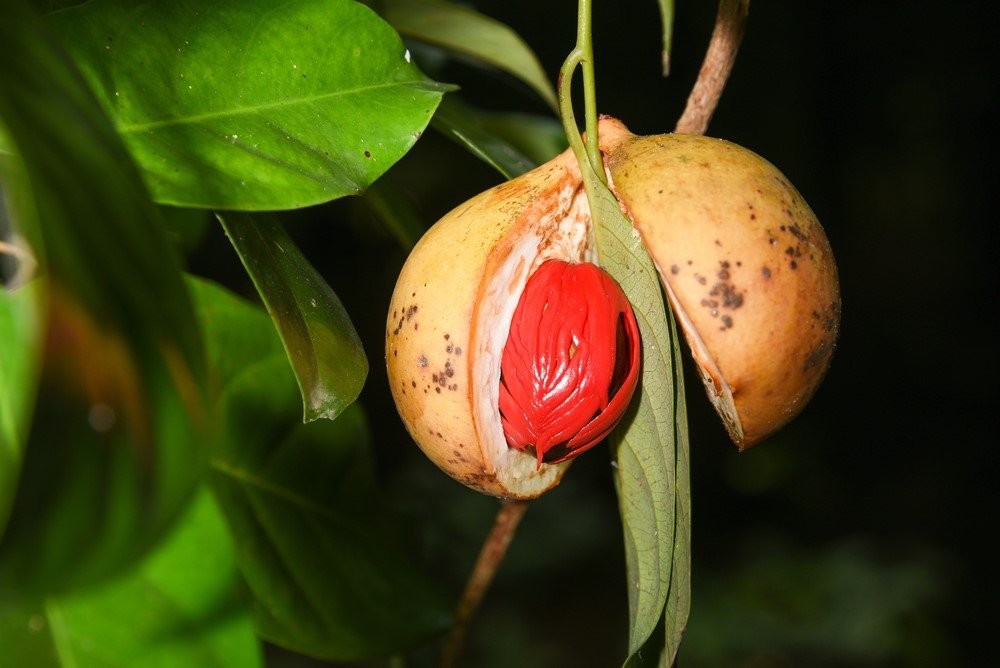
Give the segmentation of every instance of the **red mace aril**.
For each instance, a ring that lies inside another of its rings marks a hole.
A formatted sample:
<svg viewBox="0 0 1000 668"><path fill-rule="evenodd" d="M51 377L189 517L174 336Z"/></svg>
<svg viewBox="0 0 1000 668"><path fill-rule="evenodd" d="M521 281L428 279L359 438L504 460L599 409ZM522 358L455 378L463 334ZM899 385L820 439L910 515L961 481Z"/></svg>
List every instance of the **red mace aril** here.
<svg viewBox="0 0 1000 668"><path fill-rule="evenodd" d="M640 362L640 336L632 308L620 286L595 263L570 263L555 259L544 262L529 278L515 310L502 356L499 407L504 433L509 447L535 455L538 466L557 463L573 458L602 441L622 418L638 382Z"/></svg>

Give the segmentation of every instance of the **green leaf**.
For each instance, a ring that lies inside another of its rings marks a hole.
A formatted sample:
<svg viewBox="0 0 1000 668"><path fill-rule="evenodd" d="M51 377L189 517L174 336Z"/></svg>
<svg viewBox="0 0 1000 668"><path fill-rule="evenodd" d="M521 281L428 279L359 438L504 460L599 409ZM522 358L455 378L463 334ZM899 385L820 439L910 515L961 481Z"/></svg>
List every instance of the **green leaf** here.
<svg viewBox="0 0 1000 668"><path fill-rule="evenodd" d="M0 289L0 535L2 537L16 489L34 402L39 359L40 321L39 287L36 281L11 292Z"/></svg>
<svg viewBox="0 0 1000 668"><path fill-rule="evenodd" d="M41 357L40 347L44 293L39 282L31 280L36 262L25 240L21 237L20 229L38 226L21 220L34 215L29 184L20 159L0 146L0 538L3 534L17 486L34 403ZM0 124L0 143L4 142L5 130Z"/></svg>
<svg viewBox="0 0 1000 668"><path fill-rule="evenodd" d="M92 86L142 169L155 199L163 203L220 209L269 210L301 207L361 192L408 150L424 130L446 87L426 79L414 66L396 32L368 8L352 0L289 0L279 3L248 3L241 0L217 0L209 3L121 0L97 0L48 16Z"/></svg>
<svg viewBox="0 0 1000 668"><path fill-rule="evenodd" d="M558 106L555 92L537 57L527 44L509 27L470 8L439 0L372 0L370 4L376 7L380 13L401 35L432 44L492 66L513 75L528 85L555 111Z"/></svg>
<svg viewBox="0 0 1000 668"><path fill-rule="evenodd" d="M196 250L208 231L215 223L212 213L201 209L184 208L165 206L160 206L160 210L167 237L182 258L186 255Z"/></svg>
<svg viewBox="0 0 1000 668"><path fill-rule="evenodd" d="M27 174L35 215L20 218L45 275L48 298L41 341L45 356L18 491L0 547L0 598L35 596L106 578L137 558L162 534L195 487L207 461L204 427L203 352L192 308L158 216L122 143L78 73L21 2L8 3L0 29L0 116Z"/></svg>
<svg viewBox="0 0 1000 668"><path fill-rule="evenodd" d="M432 122L433 126L451 139L464 146L473 154L497 170L508 180L533 168L536 164L507 142L484 129L478 120L476 111L453 96L449 96L440 106Z"/></svg>
<svg viewBox="0 0 1000 668"><path fill-rule="evenodd" d="M629 658L634 658L666 614L666 645L664 651L671 663L687 620L690 597L690 512L687 446L687 428L676 325L666 311L656 270L637 232L623 215L616 199L588 165L592 212L601 263L621 285L632 304L639 325L643 350L643 377L638 398L634 399L630 419L612 435L612 446L616 462L615 481L624 528L630 617Z"/></svg>
<svg viewBox="0 0 1000 668"><path fill-rule="evenodd" d="M361 198L361 202L382 224L389 233L393 236L403 249L410 250L427 230L427 225L411 201L401 189L395 186L390 174L382 178L370 187Z"/></svg>
<svg viewBox="0 0 1000 668"><path fill-rule="evenodd" d="M511 112L499 112L481 113L477 119L480 126L489 133L507 142L536 164L543 164L565 150L568 145L562 125L557 119L541 115Z"/></svg>
<svg viewBox="0 0 1000 668"><path fill-rule="evenodd" d="M359 338L343 305L328 284L301 253L274 217L234 213L218 217L263 300L278 330L297 379L302 397L305 422L321 418L335 419L360 393L368 371L368 363Z"/></svg>
<svg viewBox="0 0 1000 668"><path fill-rule="evenodd" d="M205 488L161 545L132 572L91 591L60 598L51 598L36 606L4 610L0 604L0 647L4 647L3 659L13 666L30 666L34 668L172 668L176 666L197 666L201 668L255 668L263 665L261 649L255 636L250 615L243 602L233 546L221 514L209 492Z"/></svg>
<svg viewBox="0 0 1000 668"><path fill-rule="evenodd" d="M675 488L673 561L668 596L664 613L665 624L664 628L665 638L661 665L668 668L674 664L691 610L691 505L689 441L685 388L683 378L683 363L679 331L672 312L668 310L668 325L670 333L672 357L671 371L673 376L673 408L675 455L674 474Z"/></svg>
<svg viewBox="0 0 1000 668"><path fill-rule="evenodd" d="M263 638L299 652L326 659L346 660L385 655L414 645L447 627L449 609L416 569L412 558L397 546L374 480L367 424L359 405L353 404L334 421L323 420L303 425L298 418L298 395L281 344L265 314L210 283L194 283L205 326L210 358L223 392L219 411L225 430L223 450L213 461L212 482L236 541L239 566L253 596L256 627Z"/></svg>

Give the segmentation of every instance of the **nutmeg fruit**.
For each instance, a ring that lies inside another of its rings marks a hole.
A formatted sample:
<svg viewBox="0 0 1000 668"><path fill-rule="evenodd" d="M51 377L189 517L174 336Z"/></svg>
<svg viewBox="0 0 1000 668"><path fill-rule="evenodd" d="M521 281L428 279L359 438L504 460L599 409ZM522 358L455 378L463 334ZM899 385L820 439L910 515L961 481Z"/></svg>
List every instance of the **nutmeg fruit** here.
<svg viewBox="0 0 1000 668"><path fill-rule="evenodd" d="M389 384L401 417L412 437L430 459L458 481L485 493L512 499L532 499L558 484L570 462L540 463L535 455L508 446L499 411L501 361L514 311L530 275L546 260L555 258L572 262L595 262L589 211L576 159L567 151L542 166L484 192L455 208L429 229L412 250L401 271L390 303L386 332L386 357Z"/></svg>
<svg viewBox="0 0 1000 668"><path fill-rule="evenodd" d="M701 369L709 395L739 448L749 447L791 419L812 395L827 368L839 325L839 291L833 257L824 232L803 199L776 169L754 153L724 141L684 135L634 136L616 119L602 118L598 135L613 191L643 239L662 278L667 296ZM590 211L575 156L568 150L542 166L477 195L445 215L418 242L401 270L389 307L386 331L386 360L390 388L405 427L427 456L452 477L480 492L511 499L533 499L559 483L572 457L604 437L624 410L638 374L638 334L616 335L610 386L597 404L578 402L596 413L575 424L583 435L575 441L561 431L554 444L523 424L541 413L528 408L512 422L510 395L503 398L508 415L501 415L501 392L511 393L502 377L502 362L514 315L530 278L549 260L596 263ZM537 403L552 399L540 383L535 389L513 391ZM574 343L565 358L571 361L578 347Z"/></svg>
<svg viewBox="0 0 1000 668"><path fill-rule="evenodd" d="M598 129L612 188L624 211L641 235L661 277L669 301L701 371L706 390L734 442L742 450L762 440L793 418L814 394L828 367L839 329L841 303L836 264L825 232L803 197L775 167L751 151L726 141L702 136L674 134L636 137L616 119L602 118Z"/></svg>

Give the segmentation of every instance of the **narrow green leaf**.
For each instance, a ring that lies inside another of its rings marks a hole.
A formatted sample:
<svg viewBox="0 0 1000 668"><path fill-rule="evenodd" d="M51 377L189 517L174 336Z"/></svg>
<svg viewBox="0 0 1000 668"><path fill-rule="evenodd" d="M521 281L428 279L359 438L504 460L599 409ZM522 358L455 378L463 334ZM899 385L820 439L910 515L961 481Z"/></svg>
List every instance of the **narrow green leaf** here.
<svg viewBox="0 0 1000 668"><path fill-rule="evenodd" d="M674 401L673 411L676 460L675 467L675 492L673 561L667 602L664 613L665 623L665 639L662 665L667 668L674 664L679 650L681 638L686 628L691 607L691 504L689 438L681 343L678 326L670 310L668 321L671 342Z"/></svg>
<svg viewBox="0 0 1000 668"><path fill-rule="evenodd" d="M412 63L398 35L370 9L352 0L289 0L279 3L248 3L241 0L218 0L208 3L119 0L96 0L48 16L86 76L142 169L155 199L162 203L230 210L271 210L301 207L361 192L408 150L422 133L447 87L426 79Z"/></svg>
<svg viewBox="0 0 1000 668"><path fill-rule="evenodd" d="M370 4L377 8L381 15L402 35L438 46L497 68L513 75L528 85L555 111L558 107L555 92L537 57L527 44L509 27L470 8L441 0L371 0Z"/></svg>
<svg viewBox="0 0 1000 668"><path fill-rule="evenodd" d="M478 120L474 110L453 96L449 96L440 106L432 121L433 126L451 139L464 146L473 154L497 170L508 180L533 168L536 164L507 142L484 129Z"/></svg>
<svg viewBox="0 0 1000 668"><path fill-rule="evenodd" d="M491 112L479 114L478 123L483 129L507 142L536 164L543 164L563 151L569 146L561 123L555 118L541 115L511 112Z"/></svg>
<svg viewBox="0 0 1000 668"><path fill-rule="evenodd" d="M333 419L358 397L368 372L368 363L359 338L343 305L327 283L302 254L277 220L270 216L234 213L218 217L263 300L279 332L299 385L306 422L321 418Z"/></svg>
<svg viewBox="0 0 1000 668"><path fill-rule="evenodd" d="M236 541L239 566L254 598L254 615L259 634L269 641L312 656L336 660L383 656L418 643L447 627L448 608L415 567L413 558L397 546L374 479L367 424L360 407L354 403L334 421L323 420L303 425L298 418L298 395L281 345L264 313L212 284L198 282L193 285L203 318L213 368L223 391L218 413L224 427L223 451L213 461L212 483Z"/></svg>
<svg viewBox="0 0 1000 668"><path fill-rule="evenodd" d="M10 665L37 668L172 668L176 666L197 666L201 668L254 668L264 665L248 609L241 599L241 586L232 543L223 519L208 490L204 489L162 544L133 571L94 590L60 598L49 598L42 604L0 611L0 661L11 661Z"/></svg>
<svg viewBox="0 0 1000 668"><path fill-rule="evenodd" d="M612 446L616 462L615 479L624 528L630 616L629 657L634 657L657 627L667 607L668 648L675 648L687 619L689 595L689 509L687 475L686 420L677 362L680 349L676 329L666 310L656 270L637 232L623 215L616 199L590 170L591 203L601 263L621 285L632 304L640 329L643 347L643 374L640 392L627 425L613 433Z"/></svg>
<svg viewBox="0 0 1000 668"><path fill-rule="evenodd" d="M427 225L405 193L395 186L389 178L392 175L386 175L371 186L361 198L361 203L374 215L405 250L411 249L427 229Z"/></svg>
<svg viewBox="0 0 1000 668"><path fill-rule="evenodd" d="M0 598L38 596L108 577L141 555L162 534L195 487L207 461L204 428L203 352L192 308L157 214L123 145L77 71L21 2L12 2L0 24L0 115L30 182L33 215L19 218L24 236L32 240L47 283L47 313L39 318L47 324L39 339L45 355L19 486L0 547Z"/></svg>
<svg viewBox="0 0 1000 668"><path fill-rule="evenodd" d="M0 288L0 537L2 537L16 490L34 402L39 361L40 321L39 285L35 281L12 292Z"/></svg>

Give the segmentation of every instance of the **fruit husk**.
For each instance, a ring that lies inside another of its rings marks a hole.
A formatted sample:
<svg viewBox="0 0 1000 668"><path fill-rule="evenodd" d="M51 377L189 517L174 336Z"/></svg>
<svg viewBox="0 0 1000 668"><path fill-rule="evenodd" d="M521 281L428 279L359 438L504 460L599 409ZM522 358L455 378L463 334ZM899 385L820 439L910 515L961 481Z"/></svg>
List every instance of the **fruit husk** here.
<svg viewBox="0 0 1000 668"><path fill-rule="evenodd" d="M673 134L634 136L618 120L603 118L598 128L613 191L646 244L702 375L708 394L740 450L761 441L798 414L815 392L827 370L839 330L840 298L836 264L825 232L803 197L773 165L749 150L723 140L696 135Z"/></svg>

